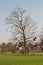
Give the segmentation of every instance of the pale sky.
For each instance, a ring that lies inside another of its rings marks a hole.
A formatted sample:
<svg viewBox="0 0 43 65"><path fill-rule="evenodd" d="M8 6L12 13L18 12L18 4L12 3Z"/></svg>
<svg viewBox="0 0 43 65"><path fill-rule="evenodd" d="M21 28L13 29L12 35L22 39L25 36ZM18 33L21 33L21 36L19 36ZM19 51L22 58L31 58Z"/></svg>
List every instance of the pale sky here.
<svg viewBox="0 0 43 65"><path fill-rule="evenodd" d="M12 10L13 12L13 9L19 7L24 9L27 10L28 13L32 18L34 20L38 23L38 27L43 27L43 0L0 0L0 42L8 42L10 37L10 33L7 31L6 32L7 26L5 24L5 18L9 16Z"/></svg>

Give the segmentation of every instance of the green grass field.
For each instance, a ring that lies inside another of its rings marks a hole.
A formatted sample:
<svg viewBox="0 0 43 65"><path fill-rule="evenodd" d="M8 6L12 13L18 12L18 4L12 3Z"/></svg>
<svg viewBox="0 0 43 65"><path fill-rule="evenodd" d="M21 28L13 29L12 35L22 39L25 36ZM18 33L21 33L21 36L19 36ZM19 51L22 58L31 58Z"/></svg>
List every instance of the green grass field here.
<svg viewBox="0 0 43 65"><path fill-rule="evenodd" d="M43 65L43 56L20 56L8 55L0 55L0 65Z"/></svg>

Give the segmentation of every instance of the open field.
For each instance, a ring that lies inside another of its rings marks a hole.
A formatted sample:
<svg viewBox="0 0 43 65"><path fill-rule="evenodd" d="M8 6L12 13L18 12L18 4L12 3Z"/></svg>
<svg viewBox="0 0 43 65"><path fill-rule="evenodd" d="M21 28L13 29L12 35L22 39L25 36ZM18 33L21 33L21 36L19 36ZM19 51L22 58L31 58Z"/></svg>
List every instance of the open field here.
<svg viewBox="0 0 43 65"><path fill-rule="evenodd" d="M0 65L43 65L43 56L20 56L8 55L0 55Z"/></svg>

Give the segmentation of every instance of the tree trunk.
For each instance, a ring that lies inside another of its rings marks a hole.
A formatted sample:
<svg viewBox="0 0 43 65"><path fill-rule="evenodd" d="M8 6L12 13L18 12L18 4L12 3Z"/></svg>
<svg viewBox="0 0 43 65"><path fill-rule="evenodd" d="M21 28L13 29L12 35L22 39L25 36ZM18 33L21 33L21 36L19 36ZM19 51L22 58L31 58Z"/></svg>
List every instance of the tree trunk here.
<svg viewBox="0 0 43 65"><path fill-rule="evenodd" d="M27 46L24 42L25 46L24 44L25 51L25 54L27 54Z"/></svg>
<svg viewBox="0 0 43 65"><path fill-rule="evenodd" d="M23 29L23 35L24 41L23 39L24 42L25 54L27 54L27 49L26 38L24 31Z"/></svg>

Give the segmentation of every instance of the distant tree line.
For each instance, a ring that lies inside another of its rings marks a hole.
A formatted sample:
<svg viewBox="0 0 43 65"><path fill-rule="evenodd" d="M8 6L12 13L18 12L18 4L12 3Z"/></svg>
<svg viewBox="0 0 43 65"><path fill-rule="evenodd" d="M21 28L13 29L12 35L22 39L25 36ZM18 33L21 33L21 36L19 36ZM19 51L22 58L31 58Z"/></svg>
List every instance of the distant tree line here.
<svg viewBox="0 0 43 65"><path fill-rule="evenodd" d="M4 43L0 44L0 53L9 53L7 54L12 53L17 53L18 54L19 53L24 54L25 52L24 46L23 45L21 41L19 44L15 44L11 42L8 42L7 44L3 42ZM31 53L35 52L35 53L39 52L43 52L43 38L41 38L41 40L40 44L36 44L34 45L31 43L27 44L27 54L29 54L29 52L33 52Z"/></svg>

